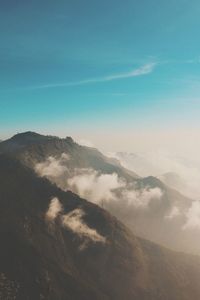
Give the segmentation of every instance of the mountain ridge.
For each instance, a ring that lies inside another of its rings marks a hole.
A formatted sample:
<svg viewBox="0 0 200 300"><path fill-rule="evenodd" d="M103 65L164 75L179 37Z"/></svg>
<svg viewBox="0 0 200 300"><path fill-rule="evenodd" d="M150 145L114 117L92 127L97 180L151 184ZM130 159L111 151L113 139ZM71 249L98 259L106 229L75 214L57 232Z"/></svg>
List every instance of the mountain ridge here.
<svg viewBox="0 0 200 300"><path fill-rule="evenodd" d="M180 299L185 300L198 299L200 295L200 289L197 278L200 274L200 258L193 256L174 252L143 239L137 237L114 217L100 207L85 200L70 192L64 192L44 178L38 177L32 170L8 155L0 154L0 236L1 240L0 259L0 295L2 299L20 300L25 299L33 300L37 299L60 300L72 299L77 300L95 299L100 300L128 299L145 300L176 300ZM70 226L64 226L63 221L78 209L84 210L86 215L82 219L83 224L81 228L90 228L89 234L94 234L94 230L106 239L98 242L93 241L88 235L84 235L72 230ZM47 214L55 196L63 207L49 224Z"/></svg>
<svg viewBox="0 0 200 300"><path fill-rule="evenodd" d="M83 146L77 143L70 137L62 138L53 136L37 134L38 133L27 131L29 132L21 133L15 135L11 138L3 141L0 145L0 153L8 153L13 156L19 159L28 166L33 168L36 160L31 161L32 157L28 157L29 153L32 151L36 153L38 147L37 162L41 162L50 155L58 156L67 151L70 155L73 150L74 146L74 152L76 156L77 164L80 159L78 156L78 151L84 156L85 164L79 166L82 167L86 167L101 168L102 164L106 172L110 173L115 172L123 175L128 180L139 177L138 175L116 164L112 158L110 159L105 156L99 151L95 148ZM91 158L90 162L88 164L88 158ZM14 139L14 145L12 144Z"/></svg>
<svg viewBox="0 0 200 300"><path fill-rule="evenodd" d="M102 183L109 189L111 179L111 187L107 194L113 196L112 187L121 186L126 184L125 193L125 197L119 190L115 196L116 201L111 202L102 200L98 204L104 207L124 223L138 235L142 237L170 248L196 254L200 253L200 244L197 237L198 231L193 235L187 230L182 229L186 221L186 214L189 210L194 200L188 198L161 182L158 178L151 176L142 178L118 164L112 159L108 158L96 149L79 145L69 137L63 139L52 136L45 136L31 132L26 132L16 135L12 138L2 142L0 145L0 153L6 153L15 158L25 165L34 170L38 166L47 166L47 174L49 174L48 164L52 165L52 176L47 178L65 190L66 188L66 181L73 176L76 184L76 178L80 179L80 183L84 182L95 191L96 188L99 194L104 186L97 186L97 182ZM79 194L79 190L73 185L67 188ZM140 198L144 200L144 210L140 204ZM136 205L129 206L136 197ZM83 193L82 198L88 198L88 193ZM95 198L92 196L91 201L95 202ZM173 234L169 233L172 229ZM90 185L94 183L94 187Z"/></svg>

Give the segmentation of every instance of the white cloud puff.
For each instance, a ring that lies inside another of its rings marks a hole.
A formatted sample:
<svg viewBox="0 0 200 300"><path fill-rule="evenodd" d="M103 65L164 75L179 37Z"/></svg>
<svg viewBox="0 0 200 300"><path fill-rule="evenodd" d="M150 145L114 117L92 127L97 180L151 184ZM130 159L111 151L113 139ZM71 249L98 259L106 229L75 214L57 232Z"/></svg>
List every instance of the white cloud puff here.
<svg viewBox="0 0 200 300"><path fill-rule="evenodd" d="M125 199L126 200L129 207L132 206L136 208L147 208L150 202L152 201L156 201L160 200L163 194L160 188L144 188L146 189L138 190L133 189L129 190L124 190L122 193L123 199Z"/></svg>
<svg viewBox="0 0 200 300"><path fill-rule="evenodd" d="M40 176L45 177L51 177L56 178L62 176L67 170L67 166L66 168L65 162L70 159L68 154L64 153L63 152L59 159L52 156L49 156L44 162L38 163L36 164L35 169L35 170Z"/></svg>
<svg viewBox="0 0 200 300"><path fill-rule="evenodd" d="M125 179L120 178L116 173L107 174L101 173L93 169L81 168L69 168L66 159L69 158L62 155L60 158L50 157L44 162L36 166L36 169L40 171L41 176L46 176L64 190L70 190L82 197L92 202L101 206L109 211L121 220L131 224L134 222L133 217L138 211L139 215L144 209L146 214L155 208L155 206L160 205L160 201L163 195L163 191L159 188L155 187L156 188L147 187L138 189L135 183L127 183Z"/></svg>
<svg viewBox="0 0 200 300"><path fill-rule="evenodd" d="M176 217L181 215L180 209L176 206L172 207L172 208L169 214L165 216L165 219L169 219L170 220L176 218Z"/></svg>
<svg viewBox="0 0 200 300"><path fill-rule="evenodd" d="M193 201L191 206L186 213L186 222L183 227L183 230L196 229L200 229L200 201Z"/></svg>
<svg viewBox="0 0 200 300"><path fill-rule="evenodd" d="M48 209L46 213L46 219L49 221L54 221L60 214L61 212L62 214L63 209L62 205L58 198L54 197L50 202Z"/></svg>
<svg viewBox="0 0 200 300"><path fill-rule="evenodd" d="M188 157L176 155L168 152L159 150L159 151L146 152L142 153L128 153L124 152L114 153L109 153L109 156L116 158L120 161L121 165L135 172L143 177L150 176L155 176L159 178L168 185L178 190L183 194L196 200L200 198L200 163L199 158Z"/></svg>
<svg viewBox="0 0 200 300"><path fill-rule="evenodd" d="M82 237L88 238L94 242L98 242L105 243L106 239L101 235L94 229L90 228L82 219L85 214L83 210L79 208L77 208L71 212L62 216L62 225L68 228L76 234L77 234Z"/></svg>
<svg viewBox="0 0 200 300"><path fill-rule="evenodd" d="M93 149L94 145L91 141L90 141L86 139L80 139L78 142L78 144L83 145L81 146L92 147Z"/></svg>
<svg viewBox="0 0 200 300"><path fill-rule="evenodd" d="M115 198L114 190L121 188L125 186L125 182L119 179L118 175L116 173L108 174L100 174L96 171L91 169L83 169L78 171L81 173L74 176L67 181L69 188L70 188L76 191L80 196L85 198L91 201L92 202L99 203L103 200L111 200Z"/></svg>

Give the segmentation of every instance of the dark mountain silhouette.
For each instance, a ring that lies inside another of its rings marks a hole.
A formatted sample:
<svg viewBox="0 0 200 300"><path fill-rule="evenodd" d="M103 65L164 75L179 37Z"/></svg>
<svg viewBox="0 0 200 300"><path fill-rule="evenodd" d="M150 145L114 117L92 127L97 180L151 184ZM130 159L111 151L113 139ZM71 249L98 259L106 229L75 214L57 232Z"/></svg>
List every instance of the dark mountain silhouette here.
<svg viewBox="0 0 200 300"><path fill-rule="evenodd" d="M105 156L95 148L88 147L79 145L80 144L75 143L71 137L67 137L63 139L53 136L47 136L41 135L37 133L31 132L26 132L17 134L10 139L3 141L0 146L0 152L8 153L13 156L18 158L22 162L26 165L30 167L34 167L36 163L44 161L47 157L52 156L59 157L63 153L68 153L71 158L71 165L75 168L92 168L99 171L106 173L116 173L120 176L122 176L128 180L139 177L135 173L128 170L117 164L115 160L111 158L108 158Z"/></svg>
<svg viewBox="0 0 200 300"><path fill-rule="evenodd" d="M70 160L65 162L70 176L78 169L92 169L102 174L117 174L120 179L124 180L129 184L133 184L137 190L148 190L154 188L159 189L162 193L160 201L156 201L145 210L126 209L124 213L123 201L120 201L118 207L116 203L108 203L103 206L132 229L138 235L179 251L182 250L192 253L200 253L200 241L198 238L198 232L192 233L190 231L182 230L185 222L185 213L191 205L192 200L186 197L174 189L169 187L157 178L151 176L144 178L139 177L133 172L123 168L117 160L108 158L96 149L79 145L69 136L63 139L53 136L46 136L31 132L17 134L10 139L3 141L0 145L0 153L5 153L17 159L24 165L34 169L36 164L44 162L50 157L55 157L55 159L59 159L63 153L70 155ZM175 207L179 209L181 213L178 217L174 219L168 218ZM63 183L61 179L54 176L51 180L62 187ZM64 186L66 182L66 177L64 179ZM66 172L65 177L69 174ZM74 192L78 192L75 188Z"/></svg>
<svg viewBox="0 0 200 300"><path fill-rule="evenodd" d="M155 300L159 299L166 300L188 300L200 298L200 288L198 280L200 275L200 258L171 251L135 236L121 223L104 210L70 192L64 192L51 183L46 179L37 177L35 173L15 159L8 155L0 154L0 237L1 241L0 254L0 299L35 300L35 299L84 300L92 299L107 300L135 299L140 300ZM71 223L72 227L63 226L63 217L68 216L78 209L84 211L82 227L77 227L75 221ZM57 214L50 222L47 216L51 202L56 197L62 207L62 211L57 210ZM78 230L83 233L83 228L89 228L89 235L78 234ZM89 237L95 234L104 239L95 240ZM72 231L73 225L76 230Z"/></svg>

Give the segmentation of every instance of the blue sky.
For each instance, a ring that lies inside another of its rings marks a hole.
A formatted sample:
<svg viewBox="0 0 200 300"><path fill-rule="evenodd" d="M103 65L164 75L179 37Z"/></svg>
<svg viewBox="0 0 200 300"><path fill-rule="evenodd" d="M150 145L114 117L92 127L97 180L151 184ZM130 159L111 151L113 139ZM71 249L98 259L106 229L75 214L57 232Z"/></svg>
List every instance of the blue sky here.
<svg viewBox="0 0 200 300"><path fill-rule="evenodd" d="M200 87L199 81L200 75L200 41L199 37L200 19L200 2L196 0L151 0L126 0L122 1L116 0L99 1L93 0L54 1L50 0L18 1L8 1L2 0L0 14L1 39L0 53L0 136L4 138L17 131L32 130L65 135L84 135L91 139L96 135L108 132L113 133L136 130L175 130L192 128L199 129L200 103L199 99Z"/></svg>

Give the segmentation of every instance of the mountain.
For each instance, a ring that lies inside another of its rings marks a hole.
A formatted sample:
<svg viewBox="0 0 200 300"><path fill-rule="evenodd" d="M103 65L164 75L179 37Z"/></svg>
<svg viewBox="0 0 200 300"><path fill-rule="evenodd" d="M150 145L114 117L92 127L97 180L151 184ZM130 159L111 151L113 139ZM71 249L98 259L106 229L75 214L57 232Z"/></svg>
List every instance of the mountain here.
<svg viewBox="0 0 200 300"><path fill-rule="evenodd" d="M178 155L174 155L167 153L153 153L139 154L119 152L109 155L119 160L124 167L128 167L133 170L138 174L145 177L149 174L155 175L138 179L141 183L145 181L145 185L155 186L160 186L163 193L161 200L157 205L152 206L147 210L132 212L129 213L133 216L128 220L127 215L121 220L134 229L137 234L174 249L181 250L191 253L200 254L199 229L200 231L200 203L199 199L200 191L199 187L200 173L199 163L192 158L185 158Z"/></svg>
<svg viewBox="0 0 200 300"><path fill-rule="evenodd" d="M198 280L200 275L200 257L174 252L137 237L114 217L101 208L79 197L71 192L64 192L44 178L40 178L30 169L14 158L9 155L0 154L0 237L1 241L0 254L0 299L33 300L37 299L60 300L72 299L77 300L91 299L108 300L134 299L139 300L176 300L180 299L184 300L199 299L200 295L200 288Z"/></svg>
<svg viewBox="0 0 200 300"><path fill-rule="evenodd" d="M152 175L159 178L171 187L177 190L188 197L194 199L200 199L200 188L199 184L200 178L200 162L198 157L185 156L180 154L174 154L160 150L161 151L152 151L148 152L148 150L144 153L139 153L139 154L123 152L109 153L109 157L112 157L119 160L122 166L131 170L133 170L140 176L144 177Z"/></svg>
<svg viewBox="0 0 200 300"><path fill-rule="evenodd" d="M71 166L74 168L92 168L99 171L106 173L115 173L123 177L127 180L131 180L139 177L137 174L124 168L117 162L113 158L109 158L105 156L95 148L88 147L79 145L80 144L75 143L71 137L67 137L63 139L53 136L47 136L41 135L37 133L31 132L27 132L21 133L15 135L10 139L3 141L0 145L0 152L5 153L9 153L11 156L16 157L27 166L34 168L36 163L42 162L50 156L58 157L65 153L70 154L70 163L69 167Z"/></svg>
<svg viewBox="0 0 200 300"><path fill-rule="evenodd" d="M40 176L48 178L52 183L56 183L63 191L70 190L84 198L99 205L114 215L138 235L152 241L179 251L183 251L196 254L200 254L200 248L199 231L200 221L197 214L200 207L195 201L183 195L174 189L168 186L156 177L150 176L144 178L137 176L135 172L122 167L116 159L112 159L105 156L96 149L79 145L70 137L62 139L54 136L46 136L31 132L27 132L18 134L0 144L0 153L4 153L18 160L25 166L35 170Z"/></svg>

